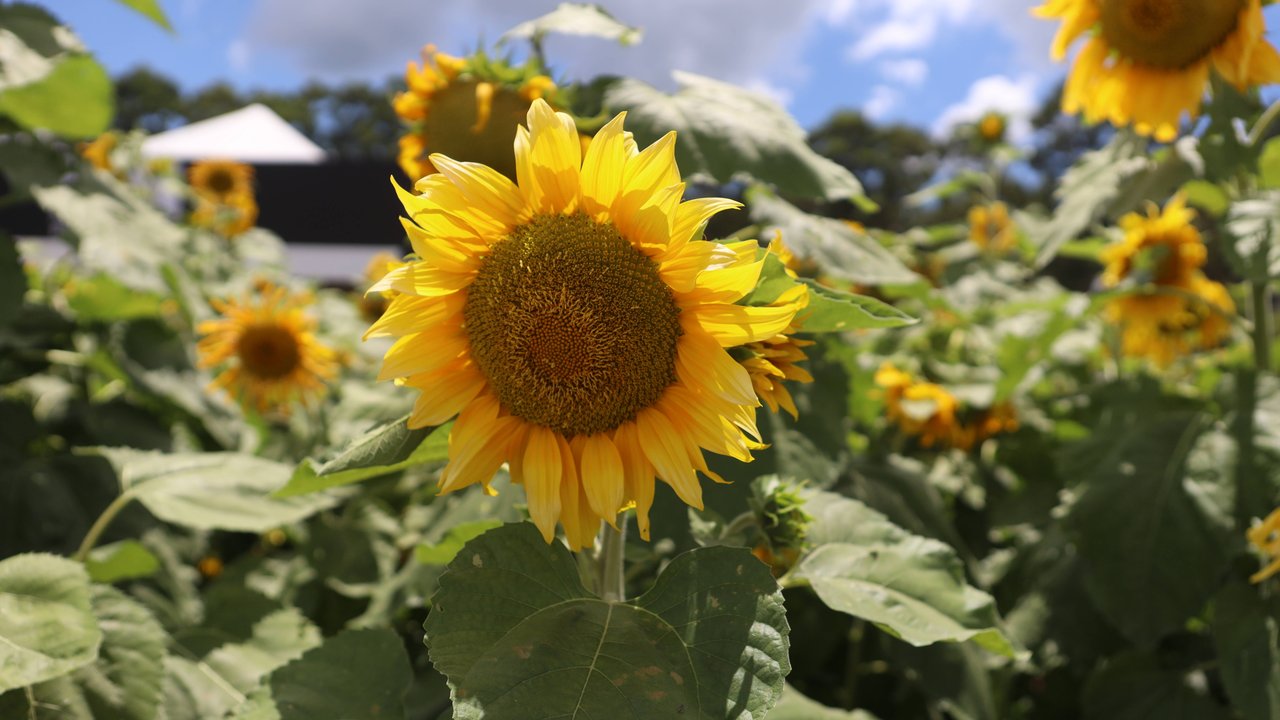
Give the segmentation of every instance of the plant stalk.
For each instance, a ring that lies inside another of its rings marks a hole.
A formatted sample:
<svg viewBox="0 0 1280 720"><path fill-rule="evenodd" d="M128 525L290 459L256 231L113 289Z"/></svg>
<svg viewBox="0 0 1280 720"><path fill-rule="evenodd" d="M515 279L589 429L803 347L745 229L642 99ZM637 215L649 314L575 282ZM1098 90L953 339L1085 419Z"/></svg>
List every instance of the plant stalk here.
<svg viewBox="0 0 1280 720"><path fill-rule="evenodd" d="M85 562L88 555L95 546L106 529L115 518L133 499L133 494L125 492L115 498L104 510L89 529L73 557L78 562Z"/></svg>
<svg viewBox="0 0 1280 720"><path fill-rule="evenodd" d="M1256 461L1256 415L1258 403L1258 388L1260 375L1271 370L1271 329L1270 288L1266 281L1253 281L1251 285L1253 363L1251 367L1241 369L1237 377L1238 404L1235 431L1238 450L1236 469L1236 520L1239 528L1247 528L1254 517L1266 512L1270 499L1261 481L1261 473Z"/></svg>
<svg viewBox="0 0 1280 720"><path fill-rule="evenodd" d="M625 602L625 537L627 525L625 514L620 514L617 523L617 527L605 526L597 561L598 565L597 580L599 597L610 602Z"/></svg>

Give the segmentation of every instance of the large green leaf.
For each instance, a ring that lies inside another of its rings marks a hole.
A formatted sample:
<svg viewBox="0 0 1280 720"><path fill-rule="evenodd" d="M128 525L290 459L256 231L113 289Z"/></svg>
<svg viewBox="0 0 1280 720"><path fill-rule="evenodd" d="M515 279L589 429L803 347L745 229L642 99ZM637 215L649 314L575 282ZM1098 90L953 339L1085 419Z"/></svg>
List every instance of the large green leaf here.
<svg viewBox="0 0 1280 720"><path fill-rule="evenodd" d="M7 115L26 128L44 130L75 138L93 137L107 129L114 112L114 96L110 78L105 69L89 55L75 55L58 62L50 73L37 82L0 91L0 112Z"/></svg>
<svg viewBox="0 0 1280 720"><path fill-rule="evenodd" d="M1000 628L994 600L987 594L966 584L963 564L950 547L938 541L909 534L858 501L825 492L814 492L807 496L806 508L813 508L815 523L809 537L815 547L802 557L789 579L810 586L828 607L871 621L887 632L915 646L972 640L988 650L1012 657L1018 652Z"/></svg>
<svg viewBox="0 0 1280 720"><path fill-rule="evenodd" d="M1221 664L1221 675L1228 694L1239 712L1246 720L1272 720L1280 716L1280 624L1277 618L1274 599L1269 603L1263 600L1257 587L1238 583L1229 586L1219 593L1214 602L1213 633Z"/></svg>
<svg viewBox="0 0 1280 720"><path fill-rule="evenodd" d="M448 438L452 423L433 428L409 429L405 417L374 429L354 440L334 458L318 465L309 459L304 460L293 473L286 485L277 491L276 497L284 498L311 493L382 476L414 466L448 460Z"/></svg>
<svg viewBox="0 0 1280 720"><path fill-rule="evenodd" d="M921 282L921 277L907 268L899 259L869 235L856 231L844 222L807 213L760 186L755 186L747 193L752 219L766 227L766 234L773 230L781 231L785 242L799 258L816 263L822 274L841 280L869 285L912 285Z"/></svg>
<svg viewBox="0 0 1280 720"><path fill-rule="evenodd" d="M141 543L135 540L125 540L95 548L85 560L85 566L94 582L103 583L113 583L123 580L147 577L157 572L160 567L159 560Z"/></svg>
<svg viewBox="0 0 1280 720"><path fill-rule="evenodd" d="M1226 720L1232 715L1196 687L1202 683L1193 683L1183 674L1163 667L1157 657L1135 653L1120 656L1109 661L1089 680L1084 693L1084 717L1094 720Z"/></svg>
<svg viewBox="0 0 1280 720"><path fill-rule="evenodd" d="M173 28L159 4L158 0L117 0L118 2L131 8L140 13L161 27L172 32Z"/></svg>
<svg viewBox="0 0 1280 720"><path fill-rule="evenodd" d="M1094 457L1094 466L1077 469L1084 481L1067 520L1082 559L1086 586L1105 616L1134 643L1151 644L1166 632L1182 627L1188 619L1198 613L1217 589L1229 557L1231 518L1230 476L1232 440L1217 430L1199 439L1204 420L1193 413L1175 412L1145 414L1143 422L1115 430L1103 454Z"/></svg>
<svg viewBox="0 0 1280 720"><path fill-rule="evenodd" d="M345 630L272 673L267 684L252 696L236 713L235 720L306 720L358 718L372 720L404 717L403 698L413 678L411 666L402 640L395 632L385 629Z"/></svg>
<svg viewBox="0 0 1280 720"><path fill-rule="evenodd" d="M551 12L513 27L501 36L500 41L504 42L514 39L531 39L539 43L547 34L563 34L596 37L616 41L623 45L631 45L639 42L643 34L640 29L620 22L599 5L584 3L561 3Z"/></svg>
<svg viewBox="0 0 1280 720"><path fill-rule="evenodd" d="M805 696L787 684L780 700L768 716L768 720L876 720L875 716L861 710L846 711L825 706Z"/></svg>
<svg viewBox="0 0 1280 720"><path fill-rule="evenodd" d="M907 326L917 323L917 319L886 303L871 297L850 293L820 285L806 278L803 282L809 287L809 305L799 314L803 319L802 332L815 333L845 331L857 329L890 328Z"/></svg>
<svg viewBox="0 0 1280 720"><path fill-rule="evenodd" d="M225 644L210 653L204 659L206 664L230 685L245 694L259 686L271 673L321 643L320 631L296 609L286 608L265 616L253 626L252 636L243 642Z"/></svg>
<svg viewBox="0 0 1280 720"><path fill-rule="evenodd" d="M63 675L93 662L98 656L102 635L92 610L88 575L81 564L57 556L42 554L22 554L0 561L0 692L31 685Z"/></svg>
<svg viewBox="0 0 1280 720"><path fill-rule="evenodd" d="M626 127L645 145L673 130L677 132L676 158L684 174L699 174L725 184L741 174L776 186L790 194L834 200L852 199L869 205L860 183L848 170L815 152L807 144L806 133L787 112L767 97L706 77L678 71L673 75L681 88L671 96L641 81L624 78L605 92L605 105L612 111L627 110Z"/></svg>
<svg viewBox="0 0 1280 720"><path fill-rule="evenodd" d="M679 717L701 720L762 717L775 704L789 670L787 628L781 594L767 568L742 548L702 548L676 557L660 576L652 589L632 603L611 603L592 596L583 588L574 560L561 544L546 545L530 523L497 528L468 543L444 574L425 626L432 662L450 679L458 720L525 720L531 717L612 717L621 720Z"/></svg>
<svg viewBox="0 0 1280 720"><path fill-rule="evenodd" d="M168 453L147 452L124 448L95 448L87 451L105 457L115 469L120 480L123 493L142 503L151 512L164 521L199 529L216 529L260 533L300 520L335 504L336 498L328 494L314 494L303 497L277 498L271 494L285 483L291 471L288 466L258 457L234 453Z"/></svg>

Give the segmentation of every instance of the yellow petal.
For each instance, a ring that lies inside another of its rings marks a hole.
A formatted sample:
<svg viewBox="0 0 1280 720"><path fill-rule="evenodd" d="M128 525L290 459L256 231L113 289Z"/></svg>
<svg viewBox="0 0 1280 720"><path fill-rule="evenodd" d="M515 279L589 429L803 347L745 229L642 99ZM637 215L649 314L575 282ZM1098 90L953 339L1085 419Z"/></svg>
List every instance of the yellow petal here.
<svg viewBox="0 0 1280 720"><path fill-rule="evenodd" d="M555 528L561 514L561 498L560 487L563 469L560 449L555 432L543 426L534 426L531 430L522 463L523 476L530 516L548 543L555 537Z"/></svg>
<svg viewBox="0 0 1280 720"><path fill-rule="evenodd" d="M622 460L617 448L608 436L602 433L586 437L582 450L581 481L592 510L599 516L611 524L615 524L617 514L624 501L624 484Z"/></svg>
<svg viewBox="0 0 1280 720"><path fill-rule="evenodd" d="M458 357L468 349L469 345L466 337L460 331L455 333L435 332L417 333L400 338L394 343L385 356L383 365L377 377L378 382L429 372Z"/></svg>
<svg viewBox="0 0 1280 720"><path fill-rule="evenodd" d="M581 182L582 210L590 215L595 216L605 213L612 207L621 186L626 159L623 124L626 112L620 113L602 128L592 139L583 162Z"/></svg>
<svg viewBox="0 0 1280 720"><path fill-rule="evenodd" d="M636 421L640 445L659 478L671 485L683 502L699 510L703 509L700 484L686 454L684 443L667 417L655 409L647 408L638 413Z"/></svg>
<svg viewBox="0 0 1280 720"><path fill-rule="evenodd" d="M438 154L433 154L430 158L439 173L448 178L466 199L472 209L483 213L507 228L503 235L508 234L513 226L526 220L524 201L514 183L504 175L483 164L471 162L459 162Z"/></svg>
<svg viewBox="0 0 1280 720"><path fill-rule="evenodd" d="M694 324L709 334L723 347L732 347L769 338L780 333L788 327L794 318L798 308L794 305L750 307L728 304L706 304L685 308L681 318L682 326L688 329Z"/></svg>
<svg viewBox="0 0 1280 720"><path fill-rule="evenodd" d="M484 388L486 381L469 358L460 358L432 372L411 376L405 384L421 390L408 423L410 428L432 427L442 424L462 411Z"/></svg>

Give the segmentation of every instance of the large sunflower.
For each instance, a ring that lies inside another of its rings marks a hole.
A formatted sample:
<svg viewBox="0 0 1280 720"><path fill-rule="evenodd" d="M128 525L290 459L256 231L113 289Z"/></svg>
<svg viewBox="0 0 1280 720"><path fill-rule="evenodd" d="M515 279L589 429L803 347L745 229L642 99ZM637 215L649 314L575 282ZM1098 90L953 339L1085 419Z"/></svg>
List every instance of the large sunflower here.
<svg viewBox="0 0 1280 720"><path fill-rule="evenodd" d="M515 170L510 149L510 135L527 112L532 100L554 94L556 87L546 75L532 75L518 82L480 76L468 60L439 52L429 45L423 51L423 63L407 63L405 75L407 90L396 95L392 104L397 115L411 127L399 140L398 162L412 181L435 172L427 153L437 153L485 164L513 178Z"/></svg>
<svg viewBox="0 0 1280 720"><path fill-rule="evenodd" d="M225 205L238 198L248 197L252 199L254 171L249 165L229 160L213 159L194 163L188 170L189 181L196 194L205 201Z"/></svg>
<svg viewBox="0 0 1280 720"><path fill-rule="evenodd" d="M311 398L324 392L327 381L335 376L338 366L335 352L314 337L315 320L304 311L310 300L308 296L290 294L287 289L264 283L259 289L239 300L212 300L211 304L220 314L219 318L200 323L196 330L203 336L197 347L200 357L200 368L228 365L213 381L212 387L225 389L243 403L261 412L287 413L294 400L306 404Z"/></svg>
<svg viewBox="0 0 1280 720"><path fill-rule="evenodd" d="M1138 132L1167 142L1175 138L1182 116L1196 117L1208 86L1210 69L1241 90L1257 85L1280 82L1280 53L1264 39L1266 31L1260 0L1049 0L1033 12L1044 18L1059 18L1063 21L1051 48L1054 59L1063 60L1069 46L1082 34L1091 33L1073 67L1063 92L1063 111L1070 113L1082 112L1089 123L1105 119L1118 126L1133 125Z"/></svg>
<svg viewBox="0 0 1280 720"><path fill-rule="evenodd" d="M613 523L619 510L634 502L641 534L647 539L655 476L669 484L686 504L702 508L698 470L715 480L703 457L704 449L747 461L758 439L754 407L758 405L748 373L725 349L773 337L790 325L798 306L747 307L734 304L754 288L762 266L754 240L725 245L699 239L708 218L739 203L714 197L681 202L685 188L674 159L674 132L641 152L618 115L590 143L584 157L573 119L537 99L515 137L516 184L492 168L431 155L437 173L417 182L417 196L399 191L410 218L403 221L419 260L392 271L370 291L397 290L385 314L365 335L398 338L386 355L380 379L398 379L421 392L409 422L412 427L436 425L458 416L450 437L450 459L439 481L444 492L488 481L504 462L526 492L531 517L549 542L559 520L573 549L591 545L601 519Z"/></svg>

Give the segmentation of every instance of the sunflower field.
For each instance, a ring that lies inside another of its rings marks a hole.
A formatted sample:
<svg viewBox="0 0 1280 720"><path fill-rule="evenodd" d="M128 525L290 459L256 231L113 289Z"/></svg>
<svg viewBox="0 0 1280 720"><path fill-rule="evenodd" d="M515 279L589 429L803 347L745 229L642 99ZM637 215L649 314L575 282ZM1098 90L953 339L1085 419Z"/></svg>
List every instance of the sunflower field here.
<svg viewBox="0 0 1280 720"><path fill-rule="evenodd" d="M404 254L375 257L353 289L323 286L289 272L284 239L259 226L254 167L215 157L185 166L143 157L144 132L105 131L114 116L112 78L53 9L0 2L0 209L35 204L67 251L50 258L32 238L0 237L0 720L680 720L1280 719L1280 384L1273 289L1280 274L1280 104L1262 100L1280 79L1280 54L1267 40L1261 0L1048 0L1029 10L1060 29L1047 55L1067 62L1060 114L1097 141L1069 157L1042 198L1018 189L1027 156L997 112L957 129L953 154L918 192L872 196L844 156L855 149L808 134L773 100L709 77L679 72L673 93L627 77L563 80L542 41L563 33L634 45L641 33L594 5L565 4L464 57L425 47L388 101L401 125L397 156ZM933 220L907 229L871 220L889 203ZM122 0L144 22L169 23L156 0Z"/></svg>

